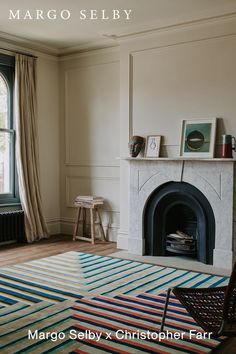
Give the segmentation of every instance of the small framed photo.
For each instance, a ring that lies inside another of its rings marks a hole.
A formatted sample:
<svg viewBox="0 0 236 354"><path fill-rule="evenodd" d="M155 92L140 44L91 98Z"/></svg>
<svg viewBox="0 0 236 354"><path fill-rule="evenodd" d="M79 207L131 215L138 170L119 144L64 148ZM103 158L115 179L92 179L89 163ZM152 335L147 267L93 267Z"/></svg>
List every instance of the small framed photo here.
<svg viewBox="0 0 236 354"><path fill-rule="evenodd" d="M214 156L215 145L216 129L216 118L208 118L210 119L188 120L183 120L182 123L181 137L180 150L180 156L186 157L190 157L213 158Z"/></svg>
<svg viewBox="0 0 236 354"><path fill-rule="evenodd" d="M151 136L147 136L146 142L145 153L145 157L151 158L155 158L159 157L160 153L161 140L161 136L159 135L149 135Z"/></svg>

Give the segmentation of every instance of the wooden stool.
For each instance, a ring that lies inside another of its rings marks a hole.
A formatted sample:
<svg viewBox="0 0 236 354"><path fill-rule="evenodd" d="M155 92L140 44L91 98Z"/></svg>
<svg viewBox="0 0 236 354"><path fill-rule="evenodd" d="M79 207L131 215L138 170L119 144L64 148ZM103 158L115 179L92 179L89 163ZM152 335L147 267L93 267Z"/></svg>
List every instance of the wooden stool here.
<svg viewBox="0 0 236 354"><path fill-rule="evenodd" d="M77 240L75 239L92 242L90 243L94 244L95 242L95 226L97 225L100 231L101 240L106 243L106 239L103 227L101 221L101 219L98 208L101 203L98 204L94 203L89 203L87 204L82 202L80 203L76 203L77 208L78 206L77 214L74 231L73 237L73 241ZM90 217L90 225L91 231L90 238L88 235L86 238L86 217L87 211L89 211ZM82 223L82 235L78 235L78 231L80 223L81 225Z"/></svg>

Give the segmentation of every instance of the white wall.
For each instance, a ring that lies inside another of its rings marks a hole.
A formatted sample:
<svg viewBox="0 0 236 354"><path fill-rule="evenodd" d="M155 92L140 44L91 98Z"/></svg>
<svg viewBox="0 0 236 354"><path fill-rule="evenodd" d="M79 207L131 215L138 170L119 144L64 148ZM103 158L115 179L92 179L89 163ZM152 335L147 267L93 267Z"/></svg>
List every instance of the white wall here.
<svg viewBox="0 0 236 354"><path fill-rule="evenodd" d="M236 134L236 121L234 117L236 110L235 92L236 88L236 73L234 69L236 57L236 38L227 37L176 45L164 48L147 50L133 54L133 131L137 134L146 136L150 134L159 134L165 137L164 141L168 151L162 152L174 155L178 154L178 147L180 139L180 124L182 119L217 117L223 118L225 130L229 133Z"/></svg>
<svg viewBox="0 0 236 354"><path fill-rule="evenodd" d="M75 209L73 205L74 200L77 195L98 195L107 199L102 211L103 225L109 229L109 240L115 240L119 226L119 162L117 158L119 154L119 52L115 49L105 49L64 58L60 61L61 113L61 181L60 189L61 193L61 219L62 233L72 234L75 217Z"/></svg>
<svg viewBox="0 0 236 354"><path fill-rule="evenodd" d="M74 197L79 194L95 194L104 196L107 201L102 215L104 225L109 227L110 239L115 240L119 231L118 246L127 249L128 219L129 171L127 161L115 159L119 156L124 157L128 155L128 142L131 135L138 134L145 136L149 134L160 134L165 136L162 154L166 156L177 156L179 148L181 119L213 116L224 118L220 122L218 137L218 142L223 131L236 135L236 102L235 98L236 86L236 22L234 16L227 19L220 19L178 26L154 33L140 35L122 40L120 50L109 48L61 58L59 64L57 58L39 54L38 65L38 115L40 166L40 179L44 213L52 233L72 233L75 215L73 204Z"/></svg>
<svg viewBox="0 0 236 354"><path fill-rule="evenodd" d="M221 134L225 132L236 136L236 120L235 116L236 108L235 94L236 90L236 72L235 68L236 56L236 23L235 18L228 18L176 27L154 33L141 35L134 38L125 39L121 44L121 148L120 152L122 157L128 156L127 144L130 136L137 134L145 137L151 134L164 135L164 145L162 151L162 156L178 156L179 150L181 119L220 117L216 144L220 144ZM118 247L127 249L128 223L129 166L127 161L121 161L121 213L120 217L121 223L118 241Z"/></svg>

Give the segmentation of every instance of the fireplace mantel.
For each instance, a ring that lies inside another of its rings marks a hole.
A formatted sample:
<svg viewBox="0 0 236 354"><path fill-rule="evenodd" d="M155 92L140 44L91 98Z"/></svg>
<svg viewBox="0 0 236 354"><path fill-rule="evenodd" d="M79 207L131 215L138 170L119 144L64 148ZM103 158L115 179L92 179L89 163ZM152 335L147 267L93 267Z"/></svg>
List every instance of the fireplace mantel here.
<svg viewBox="0 0 236 354"><path fill-rule="evenodd" d="M215 242L213 261L215 267L231 269L233 260L235 254L234 245L234 239L236 235L236 215L235 210L236 200L235 193L236 189L235 180L235 159L227 159L217 158L209 159L173 157L171 158L144 158L140 157L134 158L127 157L123 159L129 163L129 178L130 182L129 195L129 217L128 252L140 255L145 254L145 237L143 234L143 212L148 199L155 190L166 183L171 182L185 182L191 184L200 190L207 198L212 208L215 218L216 223Z"/></svg>
<svg viewBox="0 0 236 354"><path fill-rule="evenodd" d="M167 161L165 162L172 161L198 161L217 162L236 162L236 159L234 158L206 158L180 157L161 157L155 158L137 157L136 158L130 157L123 157L125 158L120 158L118 159L129 161Z"/></svg>

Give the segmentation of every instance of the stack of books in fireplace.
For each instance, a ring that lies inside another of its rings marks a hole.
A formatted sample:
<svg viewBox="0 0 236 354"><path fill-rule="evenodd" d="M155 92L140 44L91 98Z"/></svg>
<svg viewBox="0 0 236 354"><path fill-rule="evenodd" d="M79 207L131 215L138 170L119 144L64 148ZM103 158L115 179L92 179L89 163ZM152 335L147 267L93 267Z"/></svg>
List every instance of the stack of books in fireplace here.
<svg viewBox="0 0 236 354"><path fill-rule="evenodd" d="M177 230L176 233L172 233L166 236L166 250L170 252L179 253L189 255L194 255L196 252L196 241L193 236L187 234L181 231Z"/></svg>

